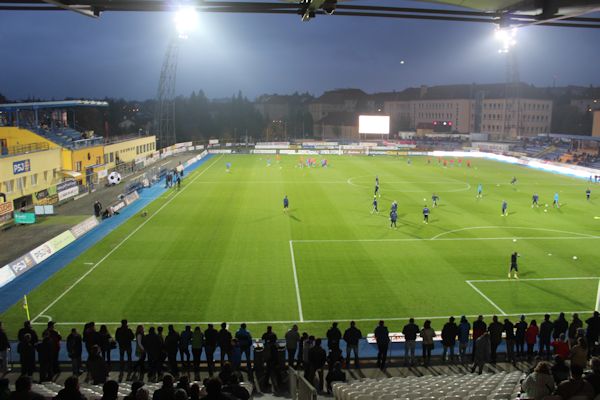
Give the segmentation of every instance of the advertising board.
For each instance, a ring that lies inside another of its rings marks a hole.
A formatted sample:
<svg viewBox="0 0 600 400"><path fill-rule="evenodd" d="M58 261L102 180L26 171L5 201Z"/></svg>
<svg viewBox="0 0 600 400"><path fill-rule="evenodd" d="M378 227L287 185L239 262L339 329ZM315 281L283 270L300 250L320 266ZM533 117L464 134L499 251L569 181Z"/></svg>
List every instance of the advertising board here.
<svg viewBox="0 0 600 400"><path fill-rule="evenodd" d="M11 281L15 278L15 274L14 273L9 267L10 266L5 266L1 268L0 269L0 287L2 287Z"/></svg>
<svg viewBox="0 0 600 400"><path fill-rule="evenodd" d="M31 213L15 212L14 215L14 222L17 224L34 224L36 221L35 217L35 213Z"/></svg>
<svg viewBox="0 0 600 400"><path fill-rule="evenodd" d="M22 160L14 162L13 163L13 173L14 175L27 172L30 172L31 168L30 161L29 159L25 160Z"/></svg>
<svg viewBox="0 0 600 400"><path fill-rule="evenodd" d="M11 201L4 203L0 203L0 216L2 216L10 213L14 211L14 207L12 201Z"/></svg>
<svg viewBox="0 0 600 400"><path fill-rule="evenodd" d="M62 201L69 198L73 197L79 194L79 189L76 185L75 187L71 187L64 190L58 191L58 201Z"/></svg>
<svg viewBox="0 0 600 400"><path fill-rule="evenodd" d="M71 233L73 234L75 238L78 238L82 236L86 233L91 230L99 224L97 219L93 215L85 220L74 226L70 229Z"/></svg>
<svg viewBox="0 0 600 400"><path fill-rule="evenodd" d="M36 265L34 260L29 253L19 258L6 265L13 271L16 277L22 274Z"/></svg>

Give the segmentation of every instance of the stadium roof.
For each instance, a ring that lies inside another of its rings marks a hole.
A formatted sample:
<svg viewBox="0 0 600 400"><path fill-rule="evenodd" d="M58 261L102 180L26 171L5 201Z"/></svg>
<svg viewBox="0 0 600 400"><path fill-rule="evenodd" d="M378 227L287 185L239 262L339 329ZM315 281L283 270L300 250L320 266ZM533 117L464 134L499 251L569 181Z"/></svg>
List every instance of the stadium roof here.
<svg viewBox="0 0 600 400"><path fill-rule="evenodd" d="M64 101L33 102L13 103L8 103L0 104L0 111L33 110L43 109L60 108L90 107L108 107L108 102L104 101L86 100L68 100Z"/></svg>

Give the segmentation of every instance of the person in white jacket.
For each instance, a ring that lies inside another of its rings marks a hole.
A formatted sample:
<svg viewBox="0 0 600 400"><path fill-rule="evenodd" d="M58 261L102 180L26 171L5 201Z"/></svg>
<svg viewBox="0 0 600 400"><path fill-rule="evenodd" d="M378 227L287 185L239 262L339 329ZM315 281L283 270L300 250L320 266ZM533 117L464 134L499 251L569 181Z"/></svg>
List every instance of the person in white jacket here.
<svg viewBox="0 0 600 400"><path fill-rule="evenodd" d="M532 373L526 377L522 384L522 390L525 395L524 397L529 399L540 400L554 392L555 388L555 384L551 369L550 363L546 362L539 362Z"/></svg>

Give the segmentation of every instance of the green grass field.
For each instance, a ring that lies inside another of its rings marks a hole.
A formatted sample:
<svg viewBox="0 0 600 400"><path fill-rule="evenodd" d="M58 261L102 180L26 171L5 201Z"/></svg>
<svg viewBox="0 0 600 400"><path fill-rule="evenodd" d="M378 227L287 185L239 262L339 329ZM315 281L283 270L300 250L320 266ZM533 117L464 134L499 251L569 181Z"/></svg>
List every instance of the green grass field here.
<svg viewBox="0 0 600 400"><path fill-rule="evenodd" d="M370 331L378 319L386 319L392 331L400 328L408 317L435 319L433 326L438 330L449 315L505 315L556 313L560 311L588 313L597 308L599 291L600 229L598 190L592 186L592 201L585 201L587 182L516 166L475 159L470 167L445 167L416 156L409 165L406 158L329 156L330 168L297 168L298 157L288 156L268 167L264 155L216 155L186 178L180 191L167 192L148 207L149 217L135 216L28 295L33 323L42 324L52 317L64 332L73 325L80 329L87 320L110 324L113 330L121 318L128 318L131 324L193 324L226 321L235 323L247 322L256 335L271 323L281 335L293 321L312 334L323 335L332 321L358 320L364 334ZM0 316L13 336L25 317L19 303ZM506 280L511 252L520 252L520 281ZM433 209L428 225L422 223L422 205L430 204L433 191L440 196L440 207ZM370 214L375 175L381 182L380 214ZM388 211L393 199L399 202L398 230L389 228ZM559 191L562 207L554 210L551 202L554 192ZM539 193L542 207L530 208L533 191ZM508 201L510 216L500 216L501 200ZM282 199L287 193L291 207L287 214L282 211ZM477 183L483 183L484 199L475 199ZM226 161L233 164L230 174L225 171ZM514 175L519 179L515 186L509 183Z"/></svg>

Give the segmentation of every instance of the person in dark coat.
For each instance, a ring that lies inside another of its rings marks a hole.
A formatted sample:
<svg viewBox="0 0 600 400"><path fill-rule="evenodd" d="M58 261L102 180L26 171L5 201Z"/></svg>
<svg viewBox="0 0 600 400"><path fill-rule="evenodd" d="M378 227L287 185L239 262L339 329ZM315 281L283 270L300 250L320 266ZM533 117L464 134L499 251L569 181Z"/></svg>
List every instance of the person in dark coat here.
<svg viewBox="0 0 600 400"><path fill-rule="evenodd" d="M473 348L472 358L474 361L475 355L475 348L477 341L477 340L483 333L487 331L487 325L484 321L482 315L479 315L476 321L473 322L473 334L472 332Z"/></svg>
<svg viewBox="0 0 600 400"><path fill-rule="evenodd" d="M27 334L31 335L30 336L30 340L29 340L33 345L37 344L38 340L38 336L36 332L31 328L31 324L29 320L24 322L24 327L19 330L18 333L18 338L19 342L25 341L24 340L24 336Z"/></svg>
<svg viewBox="0 0 600 400"><path fill-rule="evenodd" d="M100 345L101 353L103 358L106 362L109 369L111 365L111 351L114 343L117 344L113 340L108 330L106 325L101 325L99 332L98 331L100 341Z"/></svg>
<svg viewBox="0 0 600 400"><path fill-rule="evenodd" d="M553 331L552 336L555 341L560 338L560 335L564 333L566 337L568 326L568 322L565 318L565 315L562 311L554 322L554 327Z"/></svg>
<svg viewBox="0 0 600 400"><path fill-rule="evenodd" d="M552 322L550 320L550 314L545 314L543 322L540 324L539 337L539 356L548 360L552 357L551 344L551 340L552 332L554 327Z"/></svg>
<svg viewBox="0 0 600 400"><path fill-rule="evenodd" d="M516 331L515 335L516 353L516 357L520 359L525 359L525 341L526 331L528 326L524 315L521 315L520 320L515 325Z"/></svg>
<svg viewBox="0 0 600 400"><path fill-rule="evenodd" d="M234 398L222 392L222 384L218 378L210 378L205 384L206 396L202 397L201 400L233 400ZM160 399L152 399L155 400L162 400Z"/></svg>
<svg viewBox="0 0 600 400"><path fill-rule="evenodd" d="M273 332L272 327L273 326L267 326L267 328L266 332L262 335L261 339L263 340L263 343L274 341L272 340L277 341L277 335Z"/></svg>
<svg viewBox="0 0 600 400"><path fill-rule="evenodd" d="M7 353L10 348L10 344L7 336L4 330L2 322L0 322L0 375L8 372L8 364Z"/></svg>
<svg viewBox="0 0 600 400"><path fill-rule="evenodd" d="M198 325L194 330L191 341L193 358L194 372L197 380L199 380L200 363L201 361L202 349L204 346L204 335L200 327Z"/></svg>
<svg viewBox="0 0 600 400"><path fill-rule="evenodd" d="M103 394L101 398L101 400L117 400L118 398L118 392L119 386L118 382L117 382L113 380L107 380L103 385L103 389L102 387Z"/></svg>
<svg viewBox="0 0 600 400"><path fill-rule="evenodd" d="M502 340L502 334L504 330L504 325L498 321L498 317L494 315L492 321L488 327L488 331L490 334L491 358L491 363L496 363L497 357L497 349L500 344Z"/></svg>
<svg viewBox="0 0 600 400"><path fill-rule="evenodd" d="M204 344L207 362L209 374L211 377L214 373L214 353L217 345L218 337L218 331L214 328L213 324L208 324L208 328L204 331Z"/></svg>
<svg viewBox="0 0 600 400"><path fill-rule="evenodd" d="M327 389L327 393L331 395L332 389L332 384L335 382L346 382L346 374L342 370L342 365L338 361L328 373L326 377Z"/></svg>
<svg viewBox="0 0 600 400"><path fill-rule="evenodd" d="M333 322L331 327L327 331L326 335L328 342L328 349L330 350L334 348L339 348L340 342L342 336L341 332L338 327L338 323L337 322Z"/></svg>
<svg viewBox="0 0 600 400"><path fill-rule="evenodd" d="M169 368L172 374L176 376L179 373L177 359L177 355L179 348L180 336L174 329L174 325L168 325L168 333L165 339L165 348L167 353Z"/></svg>
<svg viewBox="0 0 600 400"><path fill-rule="evenodd" d="M137 391L144 386L144 382L140 381L135 381L131 383L131 392L126 396L125 396L123 400L135 400Z"/></svg>
<svg viewBox="0 0 600 400"><path fill-rule="evenodd" d="M71 360L72 364L72 371L73 375L78 376L81 374L81 370L82 350L83 345L82 338L75 328L72 328L71 332L67 338L67 349L68 355Z"/></svg>
<svg viewBox="0 0 600 400"><path fill-rule="evenodd" d="M227 355L227 360L231 362L232 358L232 349L231 345L232 335L227 328L227 325L224 321L221 325L221 328L218 333L217 339L218 345L220 349L220 364L222 368L225 358Z"/></svg>
<svg viewBox="0 0 600 400"><path fill-rule="evenodd" d="M162 379L162 387L154 392L152 399L155 400L175 400L175 395L174 380L173 376L169 374L165 374Z"/></svg>
<svg viewBox="0 0 600 400"><path fill-rule="evenodd" d="M586 333L586 338L589 345L589 350L591 355L598 340L600 333L600 314L598 311L594 311L593 316L589 318L585 321L587 326Z"/></svg>
<svg viewBox="0 0 600 400"><path fill-rule="evenodd" d="M121 321L121 326L116 330L115 335L115 339L118 345L119 349L120 372L124 372L125 362L125 355L127 355L127 370L130 371L132 370L132 342L135 337L133 332L128 326L128 321L125 319Z"/></svg>
<svg viewBox="0 0 600 400"><path fill-rule="evenodd" d="M242 400L249 400L250 394L244 387L239 384L239 379L237 375L233 374L228 381L223 384L222 388L222 392L230 395L237 399Z"/></svg>
<svg viewBox="0 0 600 400"><path fill-rule="evenodd" d="M179 347L180 359L182 363L185 363L185 368L189 371L190 363L190 347L193 335L190 325L186 325L185 330L181 332L180 336Z"/></svg>
<svg viewBox="0 0 600 400"><path fill-rule="evenodd" d="M308 357L310 366L309 379L308 379L311 384L314 384L315 375L318 375L319 382L318 385L313 385L321 392L323 391L324 383L323 377L324 373L323 369L325 365L327 360L327 356L325 350L321 346L321 339L317 338L313 347L309 351Z"/></svg>
<svg viewBox="0 0 600 400"><path fill-rule="evenodd" d="M51 381L53 376L52 371L52 360L53 344L51 340L49 332L45 331L42 338L42 341L37 343L36 348L40 367L39 372L40 378L40 382Z"/></svg>
<svg viewBox="0 0 600 400"><path fill-rule="evenodd" d="M504 319L504 327L506 347L506 361L515 364L516 360L514 351L515 345L515 339L514 324L508 319Z"/></svg>
<svg viewBox="0 0 600 400"><path fill-rule="evenodd" d="M577 336L578 332L579 329L583 327L583 322L579 317L578 313L574 313L572 316L572 320L569 325L568 328L568 337L570 346L573 347L576 343Z"/></svg>
<svg viewBox="0 0 600 400"><path fill-rule="evenodd" d="M378 326L375 328L374 333L377 344L378 349L377 360L377 367L381 369L381 370L385 370L386 367L387 353L390 341L388 328L384 325L384 321L380 319Z"/></svg>
<svg viewBox="0 0 600 400"><path fill-rule="evenodd" d="M584 375L584 380L591 384L594 389L594 396L600 395L600 357L592 357L590 361L590 365L591 371Z"/></svg>
<svg viewBox="0 0 600 400"><path fill-rule="evenodd" d="M50 351L50 371L53 376L60 372L59 359L60 348L62 337L59 332L55 328L55 324L52 320L47 323L47 329L42 334L48 333L50 340L51 344Z"/></svg>
<svg viewBox="0 0 600 400"><path fill-rule="evenodd" d="M36 350L35 346L32 341L32 337L30 333L25 333L20 339L17 349L20 357L21 371L21 376L27 376L31 377L35 369L35 356Z"/></svg>
<svg viewBox="0 0 600 400"><path fill-rule="evenodd" d="M291 329L286 332L285 336L287 356L288 366L294 368L295 361L299 343L301 338L299 332L298 327L295 323Z"/></svg>
<svg viewBox="0 0 600 400"><path fill-rule="evenodd" d="M362 337L362 333L356 326L355 320L350 322L350 327L344 332L343 339L346 343L346 368L350 368L350 358L352 351L354 354L354 360L355 368L360 368L358 349L359 345L359 342Z"/></svg>
<svg viewBox="0 0 600 400"><path fill-rule="evenodd" d="M108 369L107 365L105 361L102 357L100 348L98 345L94 345L91 349L87 364L87 368L94 385L105 384L108 374Z"/></svg>
<svg viewBox="0 0 600 400"><path fill-rule="evenodd" d="M78 378L75 376L70 376L65 379L64 384L64 388L59 391L53 400L86 400L85 396L80 392L80 387Z"/></svg>
<svg viewBox="0 0 600 400"><path fill-rule="evenodd" d="M43 396L32 391L32 382L31 377L27 376L20 376L15 383L15 391L10 393L9 400L46 400ZM31 339L28 340L31 342Z"/></svg>
<svg viewBox="0 0 600 400"><path fill-rule="evenodd" d="M458 327L456 323L454 317L450 317L448 322L443 326L441 334L443 349L442 361L445 362L446 360L446 356L449 349L449 361L453 363L454 361L454 356L457 334L458 336Z"/></svg>
<svg viewBox="0 0 600 400"><path fill-rule="evenodd" d="M162 345L161 341L156 332L155 327L149 327L148 334L144 336L142 344L148 357L149 371L149 375L154 376L160 372L162 360L161 361L162 353Z"/></svg>
<svg viewBox="0 0 600 400"><path fill-rule="evenodd" d="M478 368L478 374L481 375L483 371L484 365L490 361L491 349L490 335L489 332L485 332L483 335L478 338L475 346L474 353L474 363L471 369L471 373L474 373L476 368Z"/></svg>

